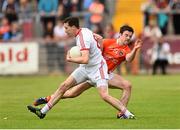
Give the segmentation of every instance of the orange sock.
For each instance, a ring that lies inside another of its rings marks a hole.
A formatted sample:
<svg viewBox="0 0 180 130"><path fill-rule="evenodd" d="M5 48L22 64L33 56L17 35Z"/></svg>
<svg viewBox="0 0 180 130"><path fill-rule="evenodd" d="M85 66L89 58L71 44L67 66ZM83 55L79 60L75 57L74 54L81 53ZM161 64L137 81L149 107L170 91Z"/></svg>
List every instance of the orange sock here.
<svg viewBox="0 0 180 130"><path fill-rule="evenodd" d="M48 103L51 98L51 96L47 96L46 99Z"/></svg>

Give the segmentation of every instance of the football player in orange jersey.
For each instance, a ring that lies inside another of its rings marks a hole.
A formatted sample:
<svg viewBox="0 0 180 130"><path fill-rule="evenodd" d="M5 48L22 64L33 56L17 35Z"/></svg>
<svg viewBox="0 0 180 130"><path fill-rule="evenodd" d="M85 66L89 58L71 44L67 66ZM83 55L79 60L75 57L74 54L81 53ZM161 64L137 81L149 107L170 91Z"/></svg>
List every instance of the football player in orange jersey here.
<svg viewBox="0 0 180 130"><path fill-rule="evenodd" d="M131 93L131 83L125 79L121 76L117 74L113 73L113 70L120 64L124 61L131 62L134 58L137 52L141 47L142 45L142 41L138 39L138 40L135 41L133 49L131 50L128 45L130 42L134 32L133 28L127 25L125 25L120 28L120 35L118 39L102 39L102 37L96 34L94 35L97 40L102 43L101 44L102 54L104 58L106 61L108 68L109 78L108 85L109 83L109 88L114 88L123 90L122 91L122 95L120 99L120 100L124 106L127 106ZM78 96L83 92L88 89L92 87L94 85L90 82L88 81L83 83L82 83L68 90L63 96L64 100L66 98L73 98ZM50 100L51 96L47 96L49 97L42 97L36 100L34 103L35 106L46 103ZM123 113L119 112L118 111L117 118L124 118L124 117Z"/></svg>

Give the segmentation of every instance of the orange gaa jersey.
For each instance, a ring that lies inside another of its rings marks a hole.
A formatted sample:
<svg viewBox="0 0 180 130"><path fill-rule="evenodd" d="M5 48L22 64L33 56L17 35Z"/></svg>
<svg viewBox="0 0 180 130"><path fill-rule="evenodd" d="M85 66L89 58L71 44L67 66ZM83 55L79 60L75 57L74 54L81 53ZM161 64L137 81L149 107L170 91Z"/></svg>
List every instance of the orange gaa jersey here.
<svg viewBox="0 0 180 130"><path fill-rule="evenodd" d="M102 54L107 63L108 69L108 71L109 73L114 71L115 68L122 62L126 60L126 58L125 60L126 54L130 53L131 50L130 49L128 46L129 45L120 45L117 43L117 39L104 39L103 41L103 45Z"/></svg>

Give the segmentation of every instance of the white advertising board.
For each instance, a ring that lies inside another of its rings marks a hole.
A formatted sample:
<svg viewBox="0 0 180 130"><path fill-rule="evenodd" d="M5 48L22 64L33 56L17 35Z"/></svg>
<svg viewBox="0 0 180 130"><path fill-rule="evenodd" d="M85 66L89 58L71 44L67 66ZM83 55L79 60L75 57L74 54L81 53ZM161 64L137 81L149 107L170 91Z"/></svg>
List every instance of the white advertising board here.
<svg viewBox="0 0 180 130"><path fill-rule="evenodd" d="M0 46L0 75L15 74L32 74L37 73L39 69L38 66L39 62L38 51L39 53L38 43L1 43Z"/></svg>

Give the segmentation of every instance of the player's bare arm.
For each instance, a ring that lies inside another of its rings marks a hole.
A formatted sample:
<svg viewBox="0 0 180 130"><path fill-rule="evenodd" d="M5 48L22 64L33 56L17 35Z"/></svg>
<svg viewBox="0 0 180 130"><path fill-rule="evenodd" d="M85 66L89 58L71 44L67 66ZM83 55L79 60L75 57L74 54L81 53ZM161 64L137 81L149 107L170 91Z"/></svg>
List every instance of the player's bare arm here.
<svg viewBox="0 0 180 130"><path fill-rule="evenodd" d="M70 56L70 52L68 51L66 56L66 60L69 62L71 62L81 64L88 64L89 58L89 50L85 50L81 51L81 56L77 57L72 57Z"/></svg>
<svg viewBox="0 0 180 130"><path fill-rule="evenodd" d="M136 54L136 52L140 49L142 45L142 41L139 39L137 40L136 40L133 48L131 52L126 55L126 61L131 62L134 58Z"/></svg>

